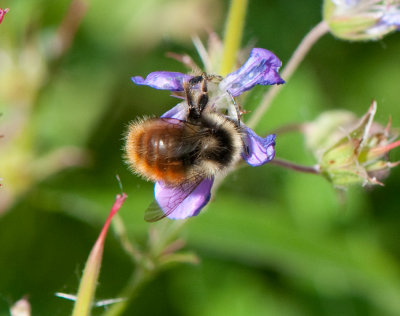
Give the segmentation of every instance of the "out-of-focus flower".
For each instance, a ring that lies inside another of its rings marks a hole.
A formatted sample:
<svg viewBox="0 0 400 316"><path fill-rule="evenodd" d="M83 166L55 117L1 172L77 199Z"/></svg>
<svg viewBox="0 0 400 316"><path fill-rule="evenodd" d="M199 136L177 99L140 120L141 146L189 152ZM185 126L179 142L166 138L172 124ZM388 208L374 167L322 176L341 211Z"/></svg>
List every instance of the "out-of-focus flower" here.
<svg viewBox="0 0 400 316"><path fill-rule="evenodd" d="M381 38L391 32L400 29L400 0L324 0L324 19L329 25L331 32L336 36L342 39L351 40L376 40Z"/></svg>
<svg viewBox="0 0 400 316"><path fill-rule="evenodd" d="M5 9L1 9L0 7L0 24L1 24L3 20L6 13L10 11L9 10L8 8Z"/></svg>
<svg viewBox="0 0 400 316"><path fill-rule="evenodd" d="M31 306L27 298L25 297L14 303L14 305L10 308L10 312L11 316L30 316L31 314Z"/></svg>
<svg viewBox="0 0 400 316"><path fill-rule="evenodd" d="M49 50L43 48L43 38L35 32L24 32L22 37L16 41L15 34L0 34L7 37L1 39L0 56L0 113L6 114L1 118L0 131L1 140L0 145L0 156L2 160L0 167L0 174L3 179L2 183L0 203L0 214L8 210L13 203L39 181L68 167L87 164L90 159L88 150L72 146L57 146L46 152L38 151L35 145L36 141L32 133L32 128L36 128L38 117L35 113L35 105L42 88L48 80L49 70L49 61L46 57ZM0 12L2 18L9 9L5 9ZM26 23L22 23L18 26L23 28ZM28 21L26 30L30 29Z"/></svg>
<svg viewBox="0 0 400 316"><path fill-rule="evenodd" d="M279 76L278 71L281 65L280 60L270 51L260 48L254 48L251 52L248 60L237 70L229 74L224 78L217 77L216 84L210 85L208 106L212 111L221 112L226 109L228 119L237 120L237 112L231 101L232 96L237 96L257 85L264 85L283 84L284 80ZM171 219L180 219L197 215L202 208L208 203L214 178L205 178L194 187L189 183L171 187L162 182L157 182L155 186L155 198L164 213ZM275 134L269 135L264 138L260 137L251 129L241 124L244 135L243 140L242 158L251 166L260 166L272 160L275 155ZM195 76L174 72L158 71L149 74L145 79L138 76L131 78L134 83L140 85L147 85L153 88L174 91L184 91L184 83ZM160 117L174 119L178 122L187 119L187 104L183 101L165 113Z"/></svg>
<svg viewBox="0 0 400 316"><path fill-rule="evenodd" d="M313 122L306 125L305 132L309 147L313 150L318 160L321 173L331 182L337 187L346 187L353 184L378 184L382 185L381 181L388 173L390 168L397 166L400 162L388 162L388 152L394 148L400 145L400 140L394 141L399 136L390 130L390 121L385 128L373 121L377 106L375 100L368 111L361 120L357 122L357 120L353 114L343 111L329 112L322 115Z"/></svg>

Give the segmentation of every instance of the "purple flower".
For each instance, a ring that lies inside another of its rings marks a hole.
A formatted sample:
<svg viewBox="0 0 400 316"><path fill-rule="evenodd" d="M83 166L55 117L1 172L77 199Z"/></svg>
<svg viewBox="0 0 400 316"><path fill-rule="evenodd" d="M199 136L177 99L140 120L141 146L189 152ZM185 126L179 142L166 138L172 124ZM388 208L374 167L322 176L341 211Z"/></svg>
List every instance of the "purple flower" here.
<svg viewBox="0 0 400 316"><path fill-rule="evenodd" d="M226 76L226 78L221 81L219 86L222 91L227 91L233 96L237 96L257 85L267 85L282 84L286 82L279 76L278 71L281 66L281 62L276 55L266 49L258 48L254 48L251 52L249 58L242 67ZM145 79L143 77L137 76L131 78L134 83L140 85L146 85L156 89L175 91L183 91L183 82L190 80L193 76L177 72L159 71L150 73Z"/></svg>
<svg viewBox="0 0 400 316"><path fill-rule="evenodd" d="M400 8L397 9L399 10L387 13L382 17L381 22L387 25L396 26L399 30L400 28Z"/></svg>
<svg viewBox="0 0 400 316"><path fill-rule="evenodd" d="M237 70L227 75L218 85L218 89L213 90L214 94L210 94L209 102L215 111L223 107L229 107L226 102L228 93L233 96L237 96L257 85L264 85L283 84L284 80L279 76L278 71L282 62L270 51L260 48L254 48L251 52L248 60ZM210 199L212 186L214 179L210 178L199 178L194 181L183 183L177 186L169 186L160 181L155 183L155 198L163 213L157 219L166 216L171 219L182 219L197 215ZM243 134L243 146L241 156L250 166L260 166L272 160L275 155L275 135L269 135L264 138L257 135L253 130L241 123ZM132 81L136 84L149 86L158 89L174 91L184 91L183 83L189 81L193 76L175 72L160 71L150 73L145 79L138 76L132 77ZM161 118L172 118L183 121L187 118L187 105L183 101L162 115Z"/></svg>
<svg viewBox="0 0 400 316"><path fill-rule="evenodd" d="M153 72L148 75L145 79L139 76L132 77L133 82L138 85L146 85L156 89L175 91L183 91L183 81L189 81L193 76L177 72L157 71L158 72Z"/></svg>
<svg viewBox="0 0 400 316"><path fill-rule="evenodd" d="M274 158L275 154L275 140L276 136L275 134L271 134L263 138L257 135L254 131L247 127L245 127L247 136L246 142L247 148L248 146L248 151L242 153L242 157L249 165L254 166L260 166L270 161Z"/></svg>
<svg viewBox="0 0 400 316"><path fill-rule="evenodd" d="M220 89L229 91L232 96L237 96L257 85L266 85L283 84L284 80L278 75L278 70L281 66L281 61L270 51L260 48L253 48L249 58L241 68L227 75L225 79L220 84Z"/></svg>
<svg viewBox="0 0 400 316"><path fill-rule="evenodd" d="M164 185L162 182L156 182L154 190L156 200L164 213L169 215L166 216L171 219L183 219L189 217L198 215L199 211L209 202L211 195L211 188L214 180L206 178L199 182L191 183L183 183L182 186L176 186L172 187Z"/></svg>
<svg viewBox="0 0 400 316"><path fill-rule="evenodd" d="M356 5L361 1L359 0L331 0L335 5L345 7L351 7Z"/></svg>

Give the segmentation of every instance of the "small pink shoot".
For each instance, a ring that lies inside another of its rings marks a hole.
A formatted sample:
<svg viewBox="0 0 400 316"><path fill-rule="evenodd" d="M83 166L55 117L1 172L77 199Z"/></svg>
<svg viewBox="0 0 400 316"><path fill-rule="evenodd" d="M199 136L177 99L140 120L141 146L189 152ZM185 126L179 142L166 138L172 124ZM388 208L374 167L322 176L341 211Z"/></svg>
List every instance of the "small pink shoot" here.
<svg viewBox="0 0 400 316"><path fill-rule="evenodd" d="M1 9L0 7L0 25L1 23L2 22L4 17L7 12L9 12L9 9L8 8L4 9Z"/></svg>
<svg viewBox="0 0 400 316"><path fill-rule="evenodd" d="M84 269L72 315L73 316L85 316L90 315L90 312L93 305L93 301L96 288L101 265L102 257L106 235L113 216L116 214L123 204L127 197L125 193L118 194L107 219L97 240L90 253Z"/></svg>
<svg viewBox="0 0 400 316"><path fill-rule="evenodd" d="M370 150L371 154L375 156L380 156L385 154L391 150L399 146L400 146L400 140L397 141L389 144L388 144L384 146L377 147Z"/></svg>

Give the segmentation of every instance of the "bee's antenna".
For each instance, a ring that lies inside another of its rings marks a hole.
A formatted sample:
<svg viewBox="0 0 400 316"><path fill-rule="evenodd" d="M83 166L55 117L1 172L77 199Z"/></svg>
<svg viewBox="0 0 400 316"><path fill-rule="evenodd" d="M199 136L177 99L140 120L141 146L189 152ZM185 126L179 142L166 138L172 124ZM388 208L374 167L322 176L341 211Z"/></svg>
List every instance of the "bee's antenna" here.
<svg viewBox="0 0 400 316"><path fill-rule="evenodd" d="M226 91L228 95L229 95L234 106L237 114L238 124L238 126L240 126L241 116L240 110L234 98L231 93L227 90Z"/></svg>
<svg viewBox="0 0 400 316"><path fill-rule="evenodd" d="M115 175L115 176L117 180L119 187L121 191L121 195L122 195L124 191L123 192L123 188L121 180L118 174Z"/></svg>

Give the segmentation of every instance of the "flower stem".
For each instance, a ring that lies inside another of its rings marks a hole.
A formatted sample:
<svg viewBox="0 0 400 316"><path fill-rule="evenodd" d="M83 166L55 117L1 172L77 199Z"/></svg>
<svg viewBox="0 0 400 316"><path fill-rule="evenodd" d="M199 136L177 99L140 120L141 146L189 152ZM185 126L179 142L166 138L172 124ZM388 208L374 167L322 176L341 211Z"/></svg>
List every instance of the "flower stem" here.
<svg viewBox="0 0 400 316"><path fill-rule="evenodd" d="M70 47L74 39L78 29L89 8L89 0L72 0L69 7L68 11L58 29L57 34L54 40L52 50L53 58L57 59L61 57Z"/></svg>
<svg viewBox="0 0 400 316"><path fill-rule="evenodd" d="M221 66L219 74L225 76L232 71L233 67L235 66L236 56L240 46L241 42L247 8L248 0L232 0L231 3L225 28L224 45L224 49L223 53Z"/></svg>
<svg viewBox="0 0 400 316"><path fill-rule="evenodd" d="M282 78L287 82L303 60L306 55L314 44L325 34L329 31L328 24L324 21L322 21L314 27L303 39L297 48L288 62L286 66L281 73ZM264 114L267 110L273 100L280 91L284 85L276 85L271 87L265 94L260 104L254 112L247 124L250 128L254 128L259 122L262 118Z"/></svg>
<svg viewBox="0 0 400 316"><path fill-rule="evenodd" d="M306 166L293 163L292 162L276 158L270 162L270 164L274 164L282 167L306 173L316 174L320 174L320 169L319 165L310 166Z"/></svg>
<svg viewBox="0 0 400 316"><path fill-rule="evenodd" d="M174 262L182 262L178 260L183 256L169 256L171 249L171 242L174 247L174 240L187 221L186 220L176 221L164 221L151 225L149 232L149 235L147 251L146 253L138 253L137 249L128 250L131 254L137 264L133 273L130 279L122 291L117 297L125 300L115 303L102 315L107 316L118 316L123 314L128 307L130 303L138 294L142 287L148 283L148 281L155 277L160 270L167 264Z"/></svg>
<svg viewBox="0 0 400 316"><path fill-rule="evenodd" d="M142 286L147 283L149 279L154 276L155 273L150 272L152 271L146 271L143 267L139 266L132 275L128 283L125 288L120 295L120 297L126 299L122 301L114 304L108 309L104 312L103 316L117 316L121 315L126 309L129 305L132 300L139 292Z"/></svg>
<svg viewBox="0 0 400 316"><path fill-rule="evenodd" d="M130 239L129 238L124 223L121 218L118 214L116 214L113 221L113 229L120 241L121 245L125 251L131 258L133 262L138 262L143 259L141 258L143 257L138 245Z"/></svg>
<svg viewBox="0 0 400 316"><path fill-rule="evenodd" d="M294 123L290 124L286 124L288 125L281 126L267 133L270 134L276 134L280 136L280 135L291 132L304 132L304 129L306 124L298 123ZM264 136L266 136L265 134Z"/></svg>

